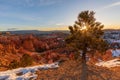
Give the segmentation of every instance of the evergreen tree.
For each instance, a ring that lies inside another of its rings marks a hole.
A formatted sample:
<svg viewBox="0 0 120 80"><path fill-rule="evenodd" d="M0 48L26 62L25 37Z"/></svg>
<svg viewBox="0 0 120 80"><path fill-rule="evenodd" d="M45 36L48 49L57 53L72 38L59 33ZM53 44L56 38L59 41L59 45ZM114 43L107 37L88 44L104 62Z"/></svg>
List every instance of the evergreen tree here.
<svg viewBox="0 0 120 80"><path fill-rule="evenodd" d="M73 26L69 26L70 33L71 34L67 37L66 42L69 46L73 48L78 52L81 54L82 64L82 70L83 74L82 75L81 80L87 80L87 75L86 68L87 70L86 61L86 55L88 51L97 51L95 50L102 52L103 52L107 49L107 45L105 41L102 38L102 37L104 33L102 29L103 29L104 25L103 25L99 22L97 22L94 16L95 12L91 11L83 11L78 15L78 19Z"/></svg>

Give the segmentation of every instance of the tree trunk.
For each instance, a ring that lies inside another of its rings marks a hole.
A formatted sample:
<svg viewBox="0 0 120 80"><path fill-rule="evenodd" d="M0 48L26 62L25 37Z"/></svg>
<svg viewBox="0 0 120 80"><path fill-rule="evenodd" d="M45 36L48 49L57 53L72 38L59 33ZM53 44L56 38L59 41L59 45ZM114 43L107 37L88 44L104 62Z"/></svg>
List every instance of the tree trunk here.
<svg viewBox="0 0 120 80"><path fill-rule="evenodd" d="M82 69L81 76L81 80L87 80L88 74L87 75L87 70L86 57L86 50L84 50L82 54Z"/></svg>

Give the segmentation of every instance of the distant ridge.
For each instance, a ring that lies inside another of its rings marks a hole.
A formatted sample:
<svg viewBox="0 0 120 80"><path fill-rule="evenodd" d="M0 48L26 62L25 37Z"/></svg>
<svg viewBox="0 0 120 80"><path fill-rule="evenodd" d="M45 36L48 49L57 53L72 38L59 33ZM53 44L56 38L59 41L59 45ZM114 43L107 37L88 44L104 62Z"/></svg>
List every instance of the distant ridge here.
<svg viewBox="0 0 120 80"><path fill-rule="evenodd" d="M6 32L10 32L12 34L45 34L58 33L59 32L68 34L69 32L69 30L54 30L48 31L44 31L40 30L42 31L38 30L16 30L14 31L0 31L1 32L5 33ZM103 31L120 31L120 29L103 29Z"/></svg>
<svg viewBox="0 0 120 80"><path fill-rule="evenodd" d="M120 31L120 29L104 29L104 31Z"/></svg>
<svg viewBox="0 0 120 80"><path fill-rule="evenodd" d="M69 33L69 31L65 30L58 30L46 31L33 30L18 30L14 31L0 31L4 33L5 32L10 32L12 34L48 34L60 32L65 33Z"/></svg>

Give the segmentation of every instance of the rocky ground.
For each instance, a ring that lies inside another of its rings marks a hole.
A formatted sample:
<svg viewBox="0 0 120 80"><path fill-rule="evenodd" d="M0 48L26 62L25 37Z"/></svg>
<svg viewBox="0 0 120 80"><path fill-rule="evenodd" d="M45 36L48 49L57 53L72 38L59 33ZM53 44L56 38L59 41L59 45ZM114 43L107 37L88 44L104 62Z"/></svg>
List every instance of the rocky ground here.
<svg viewBox="0 0 120 80"><path fill-rule="evenodd" d="M38 76L36 80L82 80L80 79L81 73L81 65L80 61L70 60L68 61L64 61L66 62L61 63L59 68L47 70L40 70L35 73L38 75ZM95 66L92 64L88 64L88 71L87 69L88 76L88 80L120 80L120 74L119 76L120 72L120 67L108 68L106 68Z"/></svg>

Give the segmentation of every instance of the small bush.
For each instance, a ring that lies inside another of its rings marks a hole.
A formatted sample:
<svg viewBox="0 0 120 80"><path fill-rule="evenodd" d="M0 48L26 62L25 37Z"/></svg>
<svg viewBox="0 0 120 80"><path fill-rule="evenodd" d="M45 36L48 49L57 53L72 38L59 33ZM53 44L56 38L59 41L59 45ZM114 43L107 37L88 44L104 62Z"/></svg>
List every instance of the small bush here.
<svg viewBox="0 0 120 80"><path fill-rule="evenodd" d="M9 68L12 69L19 67L19 63L15 60L14 60L9 64Z"/></svg>
<svg viewBox="0 0 120 80"><path fill-rule="evenodd" d="M21 67L25 67L31 65L33 61L32 57L27 54L24 54L20 60L20 65Z"/></svg>

